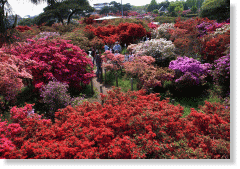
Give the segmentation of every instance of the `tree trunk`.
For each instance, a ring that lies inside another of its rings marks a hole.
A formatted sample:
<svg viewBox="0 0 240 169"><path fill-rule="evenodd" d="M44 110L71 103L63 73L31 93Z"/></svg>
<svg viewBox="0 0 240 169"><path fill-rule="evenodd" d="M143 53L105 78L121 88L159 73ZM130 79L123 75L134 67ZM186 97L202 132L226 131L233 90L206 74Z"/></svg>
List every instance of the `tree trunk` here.
<svg viewBox="0 0 240 169"><path fill-rule="evenodd" d="M73 15L77 10L73 10L69 15L68 17L67 24L68 26L71 20L71 18Z"/></svg>

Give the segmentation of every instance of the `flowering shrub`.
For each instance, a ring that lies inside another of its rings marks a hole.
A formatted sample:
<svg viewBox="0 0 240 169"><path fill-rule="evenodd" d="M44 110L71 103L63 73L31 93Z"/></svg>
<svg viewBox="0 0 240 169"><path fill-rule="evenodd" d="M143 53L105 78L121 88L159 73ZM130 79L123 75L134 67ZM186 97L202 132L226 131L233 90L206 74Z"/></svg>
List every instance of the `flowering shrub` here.
<svg viewBox="0 0 240 169"><path fill-rule="evenodd" d="M32 39L36 40L41 39L43 38L44 39L52 39L60 36L61 35L57 32L42 32L40 33Z"/></svg>
<svg viewBox="0 0 240 169"><path fill-rule="evenodd" d="M161 62L167 61L168 64L172 59L176 58L175 57L175 52L174 54L175 48L174 44L170 41L166 41L168 40L161 38L159 39L154 39L140 43L136 44L138 45L131 46L131 45L127 48L130 50L135 54L137 55L144 56L144 55L151 56L154 58L155 58L157 64L161 64ZM168 68L168 65L167 66Z"/></svg>
<svg viewBox="0 0 240 169"><path fill-rule="evenodd" d="M203 23L207 24L211 24L215 22L206 18L193 18L183 21L180 20L180 17L176 22L174 26L176 28L172 29L169 29L170 37L177 49L178 54L183 55L190 57L194 57L196 53L200 53L201 49L201 42L199 38L198 38L202 33L203 32L199 31L198 26Z"/></svg>
<svg viewBox="0 0 240 169"><path fill-rule="evenodd" d="M41 95L39 95L43 98L43 102L47 105L48 113L48 114L53 120L54 118L54 112L55 112L59 109L64 108L71 104L72 103L75 105L79 104L82 99L83 101L83 98L77 98L79 99L73 98L71 98L70 94L67 93L68 87L70 87L66 84L53 80L55 81L51 81L46 85L42 86L41 90L40 88Z"/></svg>
<svg viewBox="0 0 240 169"><path fill-rule="evenodd" d="M215 82L221 86L225 87L225 92L229 94L230 92L230 54L226 55L228 56L224 56L214 61L214 70L212 72L213 78Z"/></svg>
<svg viewBox="0 0 240 169"><path fill-rule="evenodd" d="M22 80L25 79L32 79L32 77L31 72L26 69L27 63L32 61L29 60L25 62L13 55L11 55L4 53L1 49L0 52L0 95L4 97L3 100L3 101L10 102L14 103L16 96L21 90L21 89L24 85Z"/></svg>
<svg viewBox="0 0 240 169"><path fill-rule="evenodd" d="M157 29L159 26L160 25L155 24L152 22L151 21L148 25L149 28L153 30Z"/></svg>
<svg viewBox="0 0 240 169"><path fill-rule="evenodd" d="M83 19L83 23L88 24L92 24L96 22L93 17L86 17Z"/></svg>
<svg viewBox="0 0 240 169"><path fill-rule="evenodd" d="M124 66L126 73L131 75L137 77L140 81L142 88L146 89L153 88L157 86L162 86L163 82L163 81L172 80L174 76L174 71L171 70L167 68L165 68L155 67L151 64L155 62L155 60L153 57L149 56L135 56L133 60L133 61L124 63Z"/></svg>
<svg viewBox="0 0 240 169"><path fill-rule="evenodd" d="M0 146L0 157L10 159L22 158L45 159L75 159L98 159L96 158L106 159L110 158L115 159L139 159L168 159L172 158L183 159L213 159L230 158L230 108L227 109L219 103L212 104L207 102L201 107L199 112L193 109L187 117L182 119L183 109L180 105L176 106L169 104L169 100L159 101L159 97L155 94L146 95L143 90L135 92L122 93L119 89L113 89L113 91L109 91L108 96L101 95L105 99L104 108L98 103L93 103L85 102L83 105L73 108L69 106L55 113L55 124L49 120L43 119L33 111L32 105L27 105L22 108L12 107L11 112L12 125L5 122L0 122L1 143L5 146Z"/></svg>
<svg viewBox="0 0 240 169"><path fill-rule="evenodd" d="M177 71L180 72L176 74L175 79L175 83L177 83L176 87L179 88L188 88L192 86L204 85L206 83L205 78L210 75L210 72L211 64L207 63L203 64L201 64L201 62L196 60L192 58L189 58L185 56L183 57L179 57L175 60L170 62L169 67L169 68Z"/></svg>
<svg viewBox="0 0 240 169"><path fill-rule="evenodd" d="M123 66L123 61L125 60L125 56L121 54L115 54L111 53L108 49L106 52L105 51L101 57L104 63L103 66L105 68L108 70L118 70L122 67L120 66Z"/></svg>
<svg viewBox="0 0 240 169"><path fill-rule="evenodd" d="M71 40L71 42L72 44L80 47L80 49L84 50L86 52L90 50L90 40L85 36L83 31L80 29L76 29L71 32L68 32L63 35L62 38L66 40Z"/></svg>
<svg viewBox="0 0 240 169"><path fill-rule="evenodd" d="M27 41L29 42L21 43L17 46L15 46L9 50L5 49L8 52L15 55L23 60L31 59L36 61L39 64L37 65L27 67L32 71L33 79L33 85L35 85L35 88L40 88L42 85L47 83L54 77L61 82L66 82L70 88L77 89L77 90L81 89L80 82L84 84L89 84L90 80L94 75L93 71L91 70L93 66L90 58L87 58L87 54L78 47L68 43L69 41L58 39L52 40L40 39L37 41L30 39Z"/></svg>
<svg viewBox="0 0 240 169"><path fill-rule="evenodd" d="M145 36L146 36L147 33L144 27L140 24L131 23L125 22L127 23L121 23L117 26L114 25L100 26L96 28L92 27L94 26L87 25L85 28L88 33L93 32L95 36L96 36L103 40L105 42L103 43L112 44L116 41L119 40L122 45L124 44L128 45Z"/></svg>
<svg viewBox="0 0 240 169"><path fill-rule="evenodd" d="M206 35L202 41L201 40L203 51L202 49L201 54L203 55L203 59L207 62L212 63L215 62L213 61L225 55L222 53L225 52L227 50L228 46L230 43L230 30L228 30L228 31L222 34L215 34L217 35L213 37L212 35Z"/></svg>
<svg viewBox="0 0 240 169"><path fill-rule="evenodd" d="M24 32L28 30L32 30L31 29L29 26L23 26L19 25L15 28L21 32Z"/></svg>
<svg viewBox="0 0 240 169"><path fill-rule="evenodd" d="M170 34L168 33L168 29L174 29L174 24L172 23L164 23L162 24L156 29L154 33L155 33L156 38L164 38L168 39L170 38Z"/></svg>

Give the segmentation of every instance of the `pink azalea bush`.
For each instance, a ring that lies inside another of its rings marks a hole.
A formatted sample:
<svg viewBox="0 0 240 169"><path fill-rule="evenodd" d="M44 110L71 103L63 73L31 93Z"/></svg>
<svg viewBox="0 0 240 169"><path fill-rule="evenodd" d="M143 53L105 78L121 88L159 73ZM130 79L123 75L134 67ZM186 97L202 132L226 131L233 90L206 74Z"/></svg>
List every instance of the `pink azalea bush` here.
<svg viewBox="0 0 240 169"><path fill-rule="evenodd" d="M28 41L12 47L11 49L3 49L7 52L15 55L24 61L30 59L36 61L39 65L29 66L28 69L32 71L33 79L33 85L39 89L42 85L47 83L54 78L61 82L66 82L70 88L78 89L77 90L81 89L80 81L84 84L88 84L90 82L91 78L95 76L92 69L93 65L91 59L87 57L87 54L78 47L73 45L69 43L70 41L58 39L49 40L47 39L40 39L38 40L28 39Z"/></svg>
<svg viewBox="0 0 240 169"><path fill-rule="evenodd" d="M4 51L0 50L0 95L3 96L2 101L10 102L14 103L17 95L21 90L24 86L23 79L32 79L32 77L31 73L27 68L26 70L26 66L34 62L30 60L26 60L25 62L13 55L6 54Z"/></svg>
<svg viewBox="0 0 240 169"><path fill-rule="evenodd" d="M105 51L101 57L103 61L103 67L107 69L108 70L117 70L121 69L121 66L123 66L123 63L125 59L124 55L120 54L113 54L111 51L107 50L106 53Z"/></svg>
<svg viewBox="0 0 240 169"><path fill-rule="evenodd" d="M133 61L124 63L124 66L126 73L134 77L136 77L139 79L142 86L142 88L149 89L149 88L153 88L157 86L162 86L164 80L165 81L171 81L174 77L174 71L171 70L167 68L155 67L151 64L155 62L155 60L153 57L149 56L135 56L133 60Z"/></svg>

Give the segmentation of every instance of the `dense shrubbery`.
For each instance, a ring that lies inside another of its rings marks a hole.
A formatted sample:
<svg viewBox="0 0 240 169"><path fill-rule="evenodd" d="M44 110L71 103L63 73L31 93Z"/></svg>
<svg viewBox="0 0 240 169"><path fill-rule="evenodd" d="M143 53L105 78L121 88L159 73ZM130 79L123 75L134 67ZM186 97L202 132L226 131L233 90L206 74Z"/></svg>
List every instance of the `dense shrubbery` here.
<svg viewBox="0 0 240 169"><path fill-rule="evenodd" d="M90 58L87 58L87 54L78 47L68 43L68 41L58 39L56 40L39 39L38 41L33 40L32 38L27 41L29 42L21 43L17 46L15 46L9 50L5 49L8 52L15 55L23 60L31 59L37 62L38 64L33 66L29 66L28 69L32 71L33 79L33 84L36 88L40 88L42 85L47 83L54 77L61 82L66 82L69 86L71 88L79 90L81 88L80 81L84 84L89 84L90 80L94 75L92 69L93 66Z"/></svg>
<svg viewBox="0 0 240 169"><path fill-rule="evenodd" d="M214 80L218 85L222 86L222 95L223 93L224 97L229 96L230 92L230 54L226 55L228 56L224 56L220 58L219 59L214 61L214 70L212 72Z"/></svg>
<svg viewBox="0 0 240 169"><path fill-rule="evenodd" d="M103 40L103 42L108 44L112 44L116 41L119 40L122 46L125 44L128 45L145 36L146 36L147 33L143 26L141 24L129 23L121 23L117 26L113 25L109 25L95 28L94 27L89 25L87 26L86 27L87 30L94 33L96 36Z"/></svg>
<svg viewBox="0 0 240 169"><path fill-rule="evenodd" d="M134 54L143 56L144 55L151 56L154 58L155 58L157 64L161 66L168 67L169 62L174 59L175 59L175 55L174 50L175 52L175 47L172 43L171 41L167 41L166 39L161 38L159 39L154 39L140 43L136 44L133 44L128 46L128 50L132 51Z"/></svg>
<svg viewBox="0 0 240 169"><path fill-rule="evenodd" d="M156 94L145 95L142 90L137 92L122 93L117 89L110 91L108 96L105 100L104 107L97 103L93 104L86 102L80 106L73 108L69 106L55 113L55 123L53 124L50 120L42 119L40 115L35 114L30 104L22 108L12 108L11 113L12 125L5 122L0 122L1 146L0 158L24 158L45 159L54 158L62 159L85 158L89 159L98 158L105 159L109 158L134 159L142 158L151 159L168 159L173 158L184 159L195 158L202 159L225 158L230 159L230 117L229 109L217 103L213 104L206 102L199 112L193 109L187 117L182 119L183 109L180 105L176 106L169 104L167 100L160 101Z"/></svg>
<svg viewBox="0 0 240 169"><path fill-rule="evenodd" d="M230 0L206 0L202 5L200 15L202 17L207 17L212 20L216 20L220 22L221 21L228 20L226 19L230 18Z"/></svg>
<svg viewBox="0 0 240 169"><path fill-rule="evenodd" d="M125 58L124 59L124 55L119 54L115 54L111 53L108 49L106 52L105 51L101 57L103 61L104 65L103 63L103 67L107 69L108 70L117 70L121 69L121 66L123 66L123 62Z"/></svg>
<svg viewBox="0 0 240 169"><path fill-rule="evenodd" d="M174 72L167 68L155 67L151 64L155 62L155 60L153 57L149 56L135 56L133 60L133 61L124 63L124 66L126 73L134 77L137 77L140 81L142 88L146 89L153 88L157 86L162 86L163 82L166 81L170 81L172 80L174 76Z"/></svg>
<svg viewBox="0 0 240 169"><path fill-rule="evenodd" d="M176 70L175 83L175 88L176 86L177 90L181 90L188 89L194 86L201 86L205 84L206 83L206 79L205 78L210 75L211 64L207 63L203 64L201 64L201 62L196 60L192 58L184 57L178 57L177 60L171 61L169 65L169 68L175 70Z"/></svg>
<svg viewBox="0 0 240 169"><path fill-rule="evenodd" d="M0 106L0 113L2 109L3 110L7 109L9 107L6 107L7 102L12 106L16 100L17 95L21 90L24 85L23 83L23 79L32 79L32 76L30 71L25 68L27 65L34 64L34 61L30 60L23 61L15 56L7 54L0 50L0 99L2 103L2 106Z"/></svg>
<svg viewBox="0 0 240 169"><path fill-rule="evenodd" d="M170 34L168 33L168 29L172 29L174 28L174 24L172 23L164 23L162 24L156 29L154 33L157 39L160 38L164 38L168 39L170 38Z"/></svg>
<svg viewBox="0 0 240 169"><path fill-rule="evenodd" d="M46 104L47 110L47 116L51 118L53 121L54 117L54 113L59 109L67 107L69 105L75 106L80 104L83 99L82 97L76 98L71 98L70 94L67 93L68 89L69 86L66 84L53 80L55 81L51 81L46 85L42 86L41 90L40 88L41 96L43 98L43 102Z"/></svg>

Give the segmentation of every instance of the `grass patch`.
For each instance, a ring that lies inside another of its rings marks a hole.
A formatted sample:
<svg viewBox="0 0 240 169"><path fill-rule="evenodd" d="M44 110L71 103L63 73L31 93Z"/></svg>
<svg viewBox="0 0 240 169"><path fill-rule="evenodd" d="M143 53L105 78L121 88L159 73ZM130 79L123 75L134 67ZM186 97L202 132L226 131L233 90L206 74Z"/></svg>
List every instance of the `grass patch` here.
<svg viewBox="0 0 240 169"><path fill-rule="evenodd" d="M122 73L119 69L119 71L117 71L118 81L118 87L120 87L123 92L127 92L127 91L131 90L131 77L126 75L123 71ZM116 86L116 71L110 71L106 72L106 77L107 85ZM133 89L134 91L138 90L137 88L137 84L138 82L136 78L133 78ZM103 78L105 78L105 74L103 74Z"/></svg>

